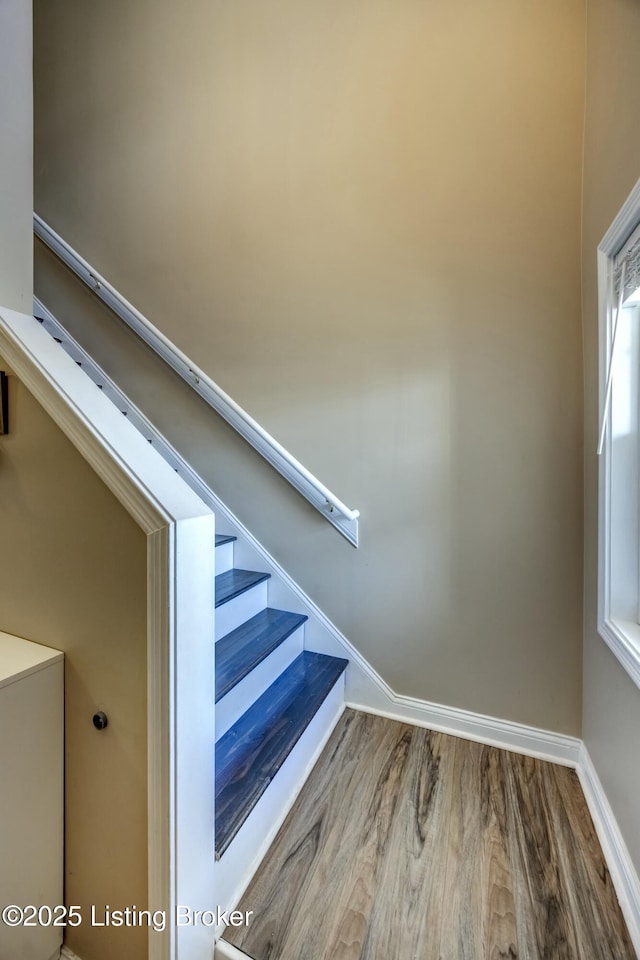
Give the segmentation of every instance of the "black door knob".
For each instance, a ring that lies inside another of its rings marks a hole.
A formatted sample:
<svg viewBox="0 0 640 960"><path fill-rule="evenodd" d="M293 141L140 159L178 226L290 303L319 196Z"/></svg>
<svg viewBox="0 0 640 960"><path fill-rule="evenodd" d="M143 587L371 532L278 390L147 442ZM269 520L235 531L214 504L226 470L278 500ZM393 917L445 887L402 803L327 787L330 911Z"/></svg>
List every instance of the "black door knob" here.
<svg viewBox="0 0 640 960"><path fill-rule="evenodd" d="M96 713L93 717L93 724L96 729L101 730L105 729L108 724L108 719L105 713L100 711Z"/></svg>

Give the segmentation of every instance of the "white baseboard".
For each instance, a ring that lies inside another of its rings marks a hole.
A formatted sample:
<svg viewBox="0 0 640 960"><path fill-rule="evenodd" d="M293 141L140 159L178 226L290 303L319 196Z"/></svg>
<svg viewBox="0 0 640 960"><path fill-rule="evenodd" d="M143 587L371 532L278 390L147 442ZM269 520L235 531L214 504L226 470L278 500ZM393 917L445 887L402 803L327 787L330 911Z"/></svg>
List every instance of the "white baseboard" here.
<svg viewBox="0 0 640 960"><path fill-rule="evenodd" d="M567 766L576 767L579 762L582 741L577 738L505 720L412 698L399 696L392 693L388 697L388 705L382 708L348 700L346 705L360 711L367 712L493 746Z"/></svg>
<svg viewBox="0 0 640 960"><path fill-rule="evenodd" d="M80 958L67 947L63 945L61 949L60 956L60 960L80 960Z"/></svg>
<svg viewBox="0 0 640 960"><path fill-rule="evenodd" d="M216 942L214 960L251 960L246 953L243 952L231 944L221 939Z"/></svg>
<svg viewBox="0 0 640 960"><path fill-rule="evenodd" d="M577 772L618 898L621 909L636 953L640 956L640 881L621 833L615 816L589 754L586 745L582 743Z"/></svg>

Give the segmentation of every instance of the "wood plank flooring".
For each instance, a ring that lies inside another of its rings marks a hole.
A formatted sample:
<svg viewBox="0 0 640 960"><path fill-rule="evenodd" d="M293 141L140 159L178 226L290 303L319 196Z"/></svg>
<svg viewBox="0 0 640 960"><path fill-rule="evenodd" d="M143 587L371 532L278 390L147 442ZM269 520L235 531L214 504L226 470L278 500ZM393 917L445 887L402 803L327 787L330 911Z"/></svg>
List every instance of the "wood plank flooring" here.
<svg viewBox="0 0 640 960"><path fill-rule="evenodd" d="M249 927L228 929L224 938L256 960L636 960L575 771L390 720L348 710L344 715L238 909L255 911Z"/></svg>

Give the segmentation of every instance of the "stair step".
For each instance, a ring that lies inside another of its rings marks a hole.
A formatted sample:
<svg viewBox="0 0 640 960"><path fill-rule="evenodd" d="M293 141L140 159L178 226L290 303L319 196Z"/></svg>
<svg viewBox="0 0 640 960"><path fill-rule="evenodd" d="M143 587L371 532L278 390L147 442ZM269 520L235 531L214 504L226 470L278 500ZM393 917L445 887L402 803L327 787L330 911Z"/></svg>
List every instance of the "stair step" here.
<svg viewBox="0 0 640 960"><path fill-rule="evenodd" d="M221 546L225 544L233 542L237 540L237 536L222 534L215 534L215 547Z"/></svg>
<svg viewBox="0 0 640 960"><path fill-rule="evenodd" d="M251 704L255 702L296 659L304 650L304 624L302 624L287 637L263 660L258 664L223 697L215 705L215 738L218 742L242 716Z"/></svg>
<svg viewBox="0 0 640 960"><path fill-rule="evenodd" d="M217 575L226 572L234 567L234 556L235 550L234 545L237 540L235 536L223 534L216 534L215 543L215 571Z"/></svg>
<svg viewBox="0 0 640 960"><path fill-rule="evenodd" d="M284 640L309 618L305 615L271 608L267 608L218 641L216 645L216 684L215 697L216 703L220 700L255 667L274 651Z"/></svg>
<svg viewBox="0 0 640 960"><path fill-rule="evenodd" d="M215 604L216 608L242 594L256 585L269 579L271 575L269 573L233 568L215 577Z"/></svg>
<svg viewBox="0 0 640 960"><path fill-rule="evenodd" d="M216 745L216 859L221 857L305 730L325 698L347 666L347 660L305 651L291 665L247 711Z"/></svg>

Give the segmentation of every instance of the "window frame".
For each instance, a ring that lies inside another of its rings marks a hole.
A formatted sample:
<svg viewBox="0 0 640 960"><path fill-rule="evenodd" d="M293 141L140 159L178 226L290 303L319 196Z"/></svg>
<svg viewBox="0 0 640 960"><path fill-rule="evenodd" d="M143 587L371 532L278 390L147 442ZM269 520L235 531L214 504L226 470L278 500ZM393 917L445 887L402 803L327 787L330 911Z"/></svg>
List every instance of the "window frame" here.
<svg viewBox="0 0 640 960"><path fill-rule="evenodd" d="M599 633L636 685L640 688L640 625L637 614L635 621L616 616L612 610L613 581L612 577L613 551L617 549L612 521L613 456L612 441L612 418L613 402L608 411L606 435L599 463L598 512L598 601L597 624ZM615 257L620 252L640 223L640 179L599 244L597 254L599 352L599 411L598 424L600 428L604 409L607 373L610 360L614 307L611 296ZM631 480L640 486L640 464ZM637 584L636 611L640 604L640 584ZM640 420L636 430L640 441ZM637 546L640 552L640 529Z"/></svg>

